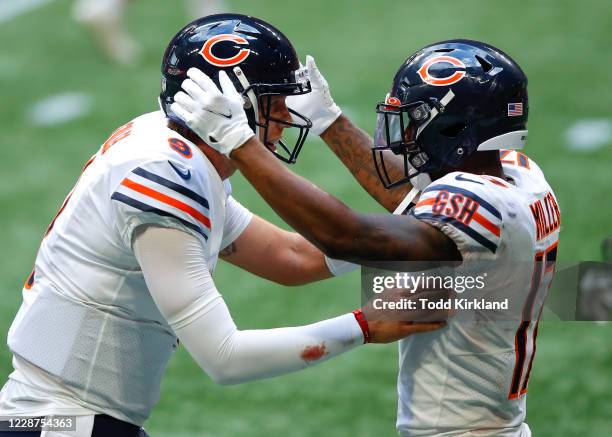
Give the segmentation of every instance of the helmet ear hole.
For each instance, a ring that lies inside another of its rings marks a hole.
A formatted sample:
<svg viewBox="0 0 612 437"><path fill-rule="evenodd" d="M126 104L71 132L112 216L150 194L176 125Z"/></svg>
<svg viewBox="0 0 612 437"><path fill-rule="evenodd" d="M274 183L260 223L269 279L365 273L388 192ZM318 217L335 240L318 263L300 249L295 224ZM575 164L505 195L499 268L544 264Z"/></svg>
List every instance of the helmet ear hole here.
<svg viewBox="0 0 612 437"><path fill-rule="evenodd" d="M465 130L467 126L465 123L456 123L449 126L448 126L440 131L440 134L449 138L455 138Z"/></svg>

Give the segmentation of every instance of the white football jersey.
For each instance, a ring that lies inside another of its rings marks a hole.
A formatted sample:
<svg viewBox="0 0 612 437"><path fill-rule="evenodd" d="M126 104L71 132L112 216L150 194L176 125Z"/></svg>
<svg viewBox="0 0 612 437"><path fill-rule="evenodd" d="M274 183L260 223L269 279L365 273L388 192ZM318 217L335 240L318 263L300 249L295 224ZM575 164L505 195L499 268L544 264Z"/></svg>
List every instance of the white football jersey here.
<svg viewBox="0 0 612 437"><path fill-rule="evenodd" d="M205 248L209 271L213 271L220 251L237 238L253 216L231 196L229 182L221 180L214 167L196 145L167 127L167 121L161 111L141 116L117 130L87 164L75 187L65 200L57 216L50 226L39 249L34 269L23 290L23 303L9 331L8 344L14 355L15 369L0 398L0 416L52 414L54 405L62 412L69 411L71 406L94 412L100 412L137 424L143 424L158 399L161 379L168 360L177 346L177 338L154 303L132 249L132 236L137 226L150 224L182 230L197 237ZM21 405L17 399L30 400ZM52 401L44 404L41 398Z"/></svg>
<svg viewBox="0 0 612 437"><path fill-rule="evenodd" d="M451 321L443 330L409 337L400 342L400 371L398 379L398 413L397 428L402 436L529 436L529 428L524 422L526 411L526 392L536 347L537 325L545 296L554 272L560 221L559 209L554 195L539 167L522 153L503 150L501 154L503 168L508 180L462 172L453 172L431 183L424 191L410 214L438 228L455 242L463 258L464 273L486 276L486 294L492 297L507 296L519 310L514 320L492 321L486 310L474 311L462 320Z"/></svg>

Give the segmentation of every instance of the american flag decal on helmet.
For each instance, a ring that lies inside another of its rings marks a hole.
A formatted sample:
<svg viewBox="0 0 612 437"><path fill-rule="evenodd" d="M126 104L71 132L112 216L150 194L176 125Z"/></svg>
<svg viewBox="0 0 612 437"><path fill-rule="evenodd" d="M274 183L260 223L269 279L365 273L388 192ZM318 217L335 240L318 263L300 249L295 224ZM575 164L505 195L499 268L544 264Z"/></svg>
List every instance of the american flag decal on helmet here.
<svg viewBox="0 0 612 437"><path fill-rule="evenodd" d="M523 104L521 103L508 103L507 110L507 114L509 117L516 116L522 116L523 114Z"/></svg>

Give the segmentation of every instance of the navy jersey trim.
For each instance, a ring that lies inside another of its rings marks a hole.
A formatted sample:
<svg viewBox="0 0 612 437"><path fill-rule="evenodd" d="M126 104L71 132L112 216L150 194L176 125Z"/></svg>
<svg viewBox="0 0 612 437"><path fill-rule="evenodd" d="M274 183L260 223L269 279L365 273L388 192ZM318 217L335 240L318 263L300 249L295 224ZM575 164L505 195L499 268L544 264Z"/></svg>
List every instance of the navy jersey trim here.
<svg viewBox="0 0 612 437"><path fill-rule="evenodd" d="M195 192L181 185L155 174L148 171L140 167L138 167L131 171L137 175L157 183L164 186L185 196L193 200L205 208L210 210L208 202L206 199Z"/></svg>
<svg viewBox="0 0 612 437"><path fill-rule="evenodd" d="M118 192L114 192L110 198L128 205L134 208L144 212L148 212L156 214L160 216L169 217L175 219L187 227L195 231L199 234L203 236L205 240L208 240L208 236L203 232L201 228L188 221L178 217L166 211L151 206Z"/></svg>
<svg viewBox="0 0 612 437"><path fill-rule="evenodd" d="M436 221L450 224L459 230L463 232L482 245L488 249L493 253L496 253L498 246L487 238L483 236L473 229L469 227L457 220L451 217L431 214L432 213L419 213L414 215L415 218L420 219L428 219Z"/></svg>

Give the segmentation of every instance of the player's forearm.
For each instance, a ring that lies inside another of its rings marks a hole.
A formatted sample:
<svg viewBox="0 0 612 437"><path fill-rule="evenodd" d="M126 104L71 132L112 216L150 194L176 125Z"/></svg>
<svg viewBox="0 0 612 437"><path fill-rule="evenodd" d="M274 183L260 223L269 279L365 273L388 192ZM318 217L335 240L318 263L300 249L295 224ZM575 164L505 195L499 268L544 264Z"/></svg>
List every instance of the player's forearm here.
<svg viewBox="0 0 612 437"><path fill-rule="evenodd" d="M198 239L184 232L172 229L148 227L138 229L133 243L134 251L153 299L165 319L197 363L217 382L227 384L274 376L299 370L349 350L364 342L364 332L353 313L305 326L264 330L238 330L221 295L214 284L207 266L204 249Z"/></svg>
<svg viewBox="0 0 612 437"><path fill-rule="evenodd" d="M243 174L266 201L286 222L329 256L343 259L352 249L356 240L362 235L362 221L360 216L334 197L323 191L305 179L292 173L276 160L270 158L270 154L260 142L252 138L243 146L231 153L231 158Z"/></svg>
<svg viewBox="0 0 612 437"><path fill-rule="evenodd" d="M332 276L328 268L322 252L298 233L286 231L255 215L249 225L237 239L219 253L222 259L256 275L280 284L290 286L300 285L328 278Z"/></svg>
<svg viewBox="0 0 612 437"><path fill-rule="evenodd" d="M258 260L250 260L241 266L246 270L256 275L285 286L298 286L318 281L332 277L324 258L324 254L312 244L297 233L286 232L286 240L280 246L270 245L265 248ZM235 246L236 251L241 250L239 246ZM250 256L246 252L244 256Z"/></svg>
<svg viewBox="0 0 612 437"><path fill-rule="evenodd" d="M297 233L288 233L287 247L283 254L277 254L279 261L278 266L275 267L276 282L283 285L294 286L306 284L330 278L332 275L327 266L323 253L316 247L302 236Z"/></svg>
<svg viewBox="0 0 612 437"><path fill-rule="evenodd" d="M379 203L389 211L393 211L406 195L411 188L409 184L390 190L385 190L379 178L374 165L371 148L373 143L372 139L365 131L354 125L346 116L340 115L321 136L323 140L349 170L362 187ZM389 158L385 162L386 168L392 178L398 179L404 176L402 163L400 159L394 160Z"/></svg>
<svg viewBox="0 0 612 437"><path fill-rule="evenodd" d="M330 257L367 265L372 262L406 260L422 260L456 259L446 257L448 238L438 231L410 216L360 214L352 210L332 196L318 188L308 181L285 168L279 161L271 158L269 152L258 140L251 138L246 144L232 152L231 158L243 174L266 201L286 222ZM456 255L454 248L451 255ZM435 235L431 235L432 228Z"/></svg>
<svg viewBox="0 0 612 437"><path fill-rule="evenodd" d="M237 330L224 303L188 326L177 330L177 334L191 355L213 380L221 384L235 384L294 372L324 361L363 344L363 334L353 314L348 314L305 326L260 330Z"/></svg>

